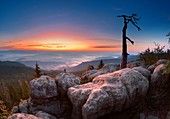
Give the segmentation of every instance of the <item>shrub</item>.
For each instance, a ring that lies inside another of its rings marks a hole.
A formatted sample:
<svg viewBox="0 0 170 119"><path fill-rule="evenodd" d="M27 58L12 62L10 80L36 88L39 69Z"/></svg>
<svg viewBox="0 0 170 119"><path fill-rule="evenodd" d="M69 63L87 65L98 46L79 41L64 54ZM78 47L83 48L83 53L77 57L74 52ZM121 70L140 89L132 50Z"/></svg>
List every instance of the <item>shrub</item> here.
<svg viewBox="0 0 170 119"><path fill-rule="evenodd" d="M88 82L88 77L86 75L85 77L81 79L81 84L89 83Z"/></svg>
<svg viewBox="0 0 170 119"><path fill-rule="evenodd" d="M86 70L87 71L95 69L94 68L94 66L93 65L89 65Z"/></svg>
<svg viewBox="0 0 170 119"><path fill-rule="evenodd" d="M0 100L0 119L6 119L9 115L10 113L7 108L5 104L4 105L4 101Z"/></svg>
<svg viewBox="0 0 170 119"><path fill-rule="evenodd" d="M165 50L165 46L160 46L160 45L155 43L155 47L156 46L152 51L150 48L148 48L143 52L139 53L139 58L140 60L145 62L146 65L151 65L155 63L160 59L168 59L169 61L170 57L169 58L170 54L170 50Z"/></svg>

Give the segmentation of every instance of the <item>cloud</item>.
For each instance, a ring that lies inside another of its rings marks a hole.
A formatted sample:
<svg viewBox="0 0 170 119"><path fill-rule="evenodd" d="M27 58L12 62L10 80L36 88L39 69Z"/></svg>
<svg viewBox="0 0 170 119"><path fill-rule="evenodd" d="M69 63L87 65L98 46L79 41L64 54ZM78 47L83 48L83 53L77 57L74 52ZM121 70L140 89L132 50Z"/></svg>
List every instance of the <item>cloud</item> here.
<svg viewBox="0 0 170 119"><path fill-rule="evenodd" d="M44 45L40 44L35 44L31 45L26 45L29 47L42 47Z"/></svg>
<svg viewBox="0 0 170 119"><path fill-rule="evenodd" d="M89 46L92 48L120 48L122 46L120 45L99 45L95 46Z"/></svg>
<svg viewBox="0 0 170 119"><path fill-rule="evenodd" d="M0 46L0 50L6 50L13 49L13 46Z"/></svg>
<svg viewBox="0 0 170 119"><path fill-rule="evenodd" d="M111 41L115 43L116 42L118 42L119 44L120 40L109 38L87 38L87 40L92 41L90 40L95 41L105 41L110 42Z"/></svg>
<svg viewBox="0 0 170 119"><path fill-rule="evenodd" d="M102 48L106 50L109 50L105 48L115 48L115 46L114 45L120 44L121 41L113 38L107 37L101 36L103 37L98 36L100 37L91 36L80 32L70 31L72 32L47 32L35 34L31 34L26 36L22 36L14 38L11 39L7 41L1 42L1 46L7 46L5 47L10 49L29 50L76 50L86 51L91 50L100 50L96 48ZM107 47L107 44L115 44L113 45L108 45ZM105 46L103 46L104 44ZM92 47L89 47L90 46Z"/></svg>
<svg viewBox="0 0 170 119"><path fill-rule="evenodd" d="M62 48L67 47L63 45L58 43L44 43L46 44L40 43L36 43L38 44L30 44L26 46L31 47L38 47L51 48L55 48L53 47L58 48Z"/></svg>

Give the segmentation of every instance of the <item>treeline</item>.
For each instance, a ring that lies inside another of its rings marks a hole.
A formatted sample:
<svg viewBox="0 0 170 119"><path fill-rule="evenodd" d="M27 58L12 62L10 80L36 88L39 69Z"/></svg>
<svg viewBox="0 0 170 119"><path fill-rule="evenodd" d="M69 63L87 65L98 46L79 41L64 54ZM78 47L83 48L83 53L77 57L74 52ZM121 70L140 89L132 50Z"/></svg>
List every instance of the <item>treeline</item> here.
<svg viewBox="0 0 170 119"><path fill-rule="evenodd" d="M165 50L165 46L161 46L161 45L155 43L155 46L157 46L153 49L148 48L144 51L140 53L139 54L139 59L144 62L145 62L146 65L151 65L155 63L160 59L165 59L170 60L170 50L169 49Z"/></svg>

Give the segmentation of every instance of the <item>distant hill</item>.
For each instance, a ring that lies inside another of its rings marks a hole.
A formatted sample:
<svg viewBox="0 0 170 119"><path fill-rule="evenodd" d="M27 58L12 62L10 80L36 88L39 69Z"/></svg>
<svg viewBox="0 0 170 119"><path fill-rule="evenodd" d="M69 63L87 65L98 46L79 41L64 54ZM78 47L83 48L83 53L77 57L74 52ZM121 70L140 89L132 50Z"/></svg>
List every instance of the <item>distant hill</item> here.
<svg viewBox="0 0 170 119"><path fill-rule="evenodd" d="M46 70L53 70L58 69L58 66L64 64L64 62L57 62L43 61L17 61L19 62L26 65L26 66L30 67L35 68L35 66L36 62L37 62L40 68Z"/></svg>
<svg viewBox="0 0 170 119"><path fill-rule="evenodd" d="M19 79L20 80L22 81L26 80L29 81L33 79L34 77L34 68L29 67L21 63L13 61L0 61L0 82L11 83L17 83ZM44 73L54 78L57 74L61 72L62 71L57 70L51 71L53 70L48 71L44 70L40 70L43 72L41 73Z"/></svg>
<svg viewBox="0 0 170 119"><path fill-rule="evenodd" d="M34 70L35 69L25 66L25 65L18 62L10 61L0 61L0 81L5 82L15 82L19 80L24 81L22 80L26 80L28 81L32 79L33 78Z"/></svg>
<svg viewBox="0 0 170 119"><path fill-rule="evenodd" d="M107 59L93 60L94 61L83 62L80 64L76 66L68 68L67 71L70 72L76 72L85 70L89 65L93 65L96 69L98 67L100 60L103 60L104 64L112 63L119 64L120 64L121 60L121 57L117 57L119 58ZM130 62L138 59L138 55L132 55L128 57L128 62Z"/></svg>

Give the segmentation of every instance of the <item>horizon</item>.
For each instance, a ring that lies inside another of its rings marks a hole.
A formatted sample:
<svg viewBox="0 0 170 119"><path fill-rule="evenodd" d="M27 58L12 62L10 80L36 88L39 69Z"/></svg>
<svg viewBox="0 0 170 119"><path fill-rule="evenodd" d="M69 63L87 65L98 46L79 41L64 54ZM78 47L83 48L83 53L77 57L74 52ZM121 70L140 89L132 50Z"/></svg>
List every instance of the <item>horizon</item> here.
<svg viewBox="0 0 170 119"><path fill-rule="evenodd" d="M35 0L26 1L18 0L15 1L11 0L2 0L0 3L0 15L1 19L0 26L0 41L1 45L0 47L0 51L16 50L27 51L35 51L58 52L115 52L121 53L123 19L116 17L123 14L130 15L133 13L137 13L141 18L138 24L141 27L142 31L138 32L136 28L131 24L128 25L127 34L135 43L134 45L128 44L128 50L129 54L134 53L134 52L138 53L143 51L149 47L154 49L154 42L164 45L169 49L168 40L166 35L170 30L170 18L169 14L170 10L167 3L170 3L168 0L160 1L139 1L139 0L131 2L131 0L123 1L107 0L109 1L97 0L91 1L89 0L85 1L81 1L75 0L71 2L67 0L60 1L58 0L50 0L52 1L42 0L41 1Z"/></svg>

